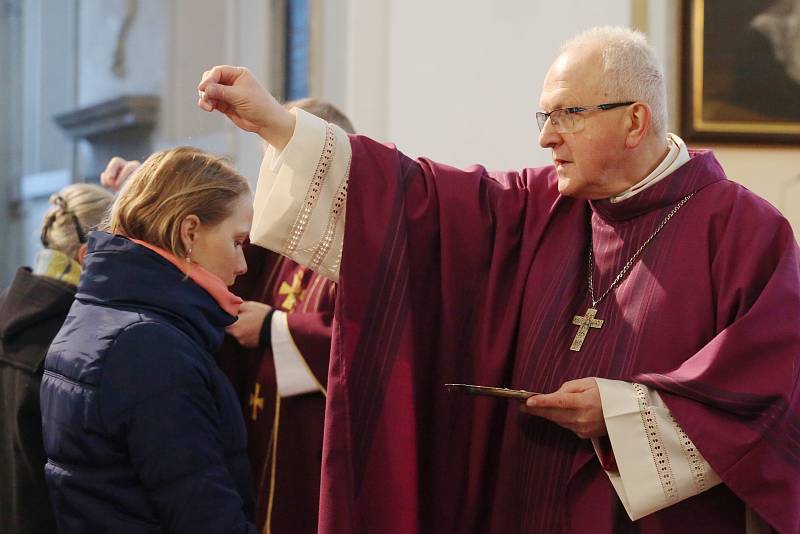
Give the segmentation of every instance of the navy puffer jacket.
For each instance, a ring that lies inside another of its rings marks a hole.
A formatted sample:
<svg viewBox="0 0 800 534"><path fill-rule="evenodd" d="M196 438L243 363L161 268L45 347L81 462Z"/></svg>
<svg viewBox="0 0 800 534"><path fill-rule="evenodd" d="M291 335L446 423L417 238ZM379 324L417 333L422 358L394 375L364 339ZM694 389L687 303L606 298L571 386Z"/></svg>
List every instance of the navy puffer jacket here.
<svg viewBox="0 0 800 534"><path fill-rule="evenodd" d="M234 390L211 356L223 341L223 328L234 321L209 294L159 255L122 237L96 232L90 236L88 253L74 305L46 357L41 397L45 450L48 457L45 473L59 530L65 533L111 532L116 533L161 532L214 533L253 532L253 500L243 417Z"/></svg>

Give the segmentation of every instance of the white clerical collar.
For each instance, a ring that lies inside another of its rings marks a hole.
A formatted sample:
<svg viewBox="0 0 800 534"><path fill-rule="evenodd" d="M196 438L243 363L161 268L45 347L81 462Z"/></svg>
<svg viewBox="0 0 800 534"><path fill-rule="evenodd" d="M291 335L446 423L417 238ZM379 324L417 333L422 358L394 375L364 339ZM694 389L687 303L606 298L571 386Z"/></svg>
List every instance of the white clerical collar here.
<svg viewBox="0 0 800 534"><path fill-rule="evenodd" d="M668 153L658 166L645 178L625 191L609 199L611 203L616 203L630 198L654 185L658 182L665 178L684 164L688 162L690 158L686 144L681 138L674 134L668 132L667 137L669 149Z"/></svg>

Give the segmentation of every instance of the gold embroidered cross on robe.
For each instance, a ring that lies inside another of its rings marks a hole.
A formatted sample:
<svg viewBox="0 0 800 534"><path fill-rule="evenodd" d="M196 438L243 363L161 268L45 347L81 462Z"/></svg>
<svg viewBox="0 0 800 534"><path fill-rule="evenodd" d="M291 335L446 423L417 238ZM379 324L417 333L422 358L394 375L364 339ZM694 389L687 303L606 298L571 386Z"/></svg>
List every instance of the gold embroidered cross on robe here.
<svg viewBox="0 0 800 534"><path fill-rule="evenodd" d="M287 311L293 311L298 302L303 298L305 291L302 286L303 272L298 272L294 274L291 285L283 281L278 291L280 295L285 295L286 297L281 306Z"/></svg>
<svg viewBox="0 0 800 534"><path fill-rule="evenodd" d="M264 408L264 398L260 394L261 384L256 382L255 386L254 391L250 396L249 401L249 405L252 409L251 418L254 422L258 417L258 410Z"/></svg>

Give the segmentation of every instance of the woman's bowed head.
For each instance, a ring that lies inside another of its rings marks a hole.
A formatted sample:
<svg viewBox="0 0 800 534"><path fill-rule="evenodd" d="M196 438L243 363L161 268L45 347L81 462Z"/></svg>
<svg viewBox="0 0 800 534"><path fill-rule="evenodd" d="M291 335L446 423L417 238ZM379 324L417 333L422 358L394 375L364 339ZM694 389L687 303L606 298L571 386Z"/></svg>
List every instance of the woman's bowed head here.
<svg viewBox="0 0 800 534"><path fill-rule="evenodd" d="M198 265L222 280L228 286L233 284L237 276L244 274L247 268L242 247L248 237L253 216L252 197L247 181L222 159L191 147L180 147L152 154L135 172L125 184L112 209L109 222L109 231L153 245L185 260L187 267Z"/></svg>

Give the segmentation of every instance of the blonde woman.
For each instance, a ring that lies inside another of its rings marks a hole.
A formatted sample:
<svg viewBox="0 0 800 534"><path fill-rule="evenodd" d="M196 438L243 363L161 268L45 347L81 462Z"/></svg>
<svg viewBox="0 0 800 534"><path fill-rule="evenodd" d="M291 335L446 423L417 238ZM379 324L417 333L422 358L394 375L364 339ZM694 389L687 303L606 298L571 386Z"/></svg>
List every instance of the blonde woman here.
<svg viewBox="0 0 800 534"><path fill-rule="evenodd" d="M113 206L108 225L109 231L90 234L83 276L67 320L48 351L41 391L44 442L48 460L44 471L60 532L253 532L253 503L244 425L238 398L211 356L222 341L224 328L234 321L241 301L226 289L246 268L242 247L248 235L252 217L252 197L246 180L219 158L191 148L180 148L151 155L128 181Z"/></svg>
<svg viewBox="0 0 800 534"><path fill-rule="evenodd" d="M44 249L37 254L33 268L20 267L11 284L0 296L0 523L5 533L16 534L55 532L55 524L49 505L43 471L46 458L43 450L39 401L39 386L42 374L42 365L47 349L64 320L72 303L80 275L82 258L86 248L86 236L104 217L113 197L108 191L96 185L81 183L67 186L50 198L50 207L44 217L41 229L41 239Z"/></svg>

